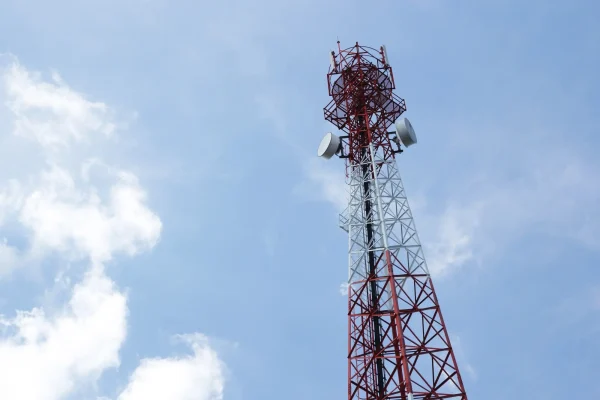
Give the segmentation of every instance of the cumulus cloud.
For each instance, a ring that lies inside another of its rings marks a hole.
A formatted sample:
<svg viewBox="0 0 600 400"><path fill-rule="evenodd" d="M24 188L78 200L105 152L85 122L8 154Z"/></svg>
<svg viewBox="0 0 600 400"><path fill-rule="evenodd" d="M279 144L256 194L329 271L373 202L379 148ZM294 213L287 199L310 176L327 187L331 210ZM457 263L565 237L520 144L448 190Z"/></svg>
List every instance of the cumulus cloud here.
<svg viewBox="0 0 600 400"><path fill-rule="evenodd" d="M90 180L90 167L104 164L95 160L81 160L72 167L77 158L64 154L57 156L55 150L59 147L71 154L78 152L78 145L96 136L102 137L113 133L115 124L109 107L103 103L89 101L81 94L68 87L55 72L50 83L43 81L39 73L30 72L15 61L2 70L2 96L12 122L11 136L34 142L38 150L18 157L36 161L40 154L45 161L40 170L19 176L19 171L12 171L12 178L0 190L0 223L20 223L31 235L28 252L25 257L40 258L50 251L59 252L71 259L83 259L87 257L95 264L109 261L117 251L131 255L153 247L160 236L161 221L146 205L146 194L134 174L104 166L112 182L105 185L109 194L104 198L99 194L103 189ZM1 258L6 261L1 271L10 271L8 261L15 263L18 252L5 239Z"/></svg>
<svg viewBox="0 0 600 400"><path fill-rule="evenodd" d="M192 349L193 354L180 357L144 359L131 376L128 384L124 391L119 395L118 400L170 399L175 400L219 400L223 399L224 379L224 367L216 352L210 347L205 336L198 334L178 336Z"/></svg>
<svg viewBox="0 0 600 400"><path fill-rule="evenodd" d="M0 116L8 115L11 122L1 121L0 126L11 126L12 130L0 132L0 139L13 138L16 145L23 141L33 144L35 149L18 155L27 165L38 165L40 169L23 171L10 169L11 178L0 183L0 273L6 273L19 266L42 261L49 255L58 255L63 262L80 261L89 265L81 281L72 286L69 278L57 278L54 290L66 291L67 303L18 311L12 316L0 316L0 398L31 400L57 400L67 398L83 389L93 387L106 369L120 366L119 352L127 335L127 296L106 273L105 264L119 254L133 255L153 248L160 238L162 221L148 206L146 192L134 174L105 165L100 158L88 159L78 157L80 147L94 138L105 138L115 133L111 109L102 103L89 101L81 94L69 88L56 73L49 82L15 62L0 71L0 98L6 107ZM119 396L118 400L153 399L221 399L223 385L222 366L216 354L201 335L183 336L193 354L185 357L143 360L133 374L127 387ZM12 244L9 226L25 232L27 243L18 248ZM101 172L103 179L98 179L94 171Z"/></svg>
<svg viewBox="0 0 600 400"><path fill-rule="evenodd" d="M119 366L118 353L126 335L126 318L127 314L126 297L100 269L93 269L88 272L83 280L73 288L70 300L61 310L52 310L49 316L43 308L35 308L30 311L18 311L16 316L1 322L9 334L3 336L0 342L0 397L10 399L35 400L47 399L51 400L63 398L78 386L95 381L106 368Z"/></svg>
<svg viewBox="0 0 600 400"><path fill-rule="evenodd" d="M116 177L116 182L110 187L107 201L103 201L94 186L83 189L77 186L71 174L65 170L55 165L42 172L39 186L26 197L19 216L21 223L32 231L33 237L33 252L38 253L51 249L69 253L75 258L89 256L94 264L109 261L113 253L120 251L133 256L139 251L152 248L157 242L161 229L161 220L145 206L146 195L135 176L126 172L119 172Z"/></svg>

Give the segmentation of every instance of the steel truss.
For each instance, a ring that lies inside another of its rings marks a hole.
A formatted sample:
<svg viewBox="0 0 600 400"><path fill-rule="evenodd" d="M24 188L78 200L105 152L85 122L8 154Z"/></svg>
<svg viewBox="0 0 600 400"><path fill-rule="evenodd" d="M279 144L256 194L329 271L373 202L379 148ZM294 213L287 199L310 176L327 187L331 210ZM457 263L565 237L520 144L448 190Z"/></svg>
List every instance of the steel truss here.
<svg viewBox="0 0 600 400"><path fill-rule="evenodd" d="M419 399L468 399L464 387L440 309L387 132L390 120L398 117L404 110L404 101L392 96L390 86L376 85L385 79L373 72L373 65L393 83L391 71L384 62L377 64L366 59L372 54L357 44L355 48L339 52L339 69L344 78L343 82L330 83L339 98L325 108L326 118L350 134L344 146L347 150L347 181L349 188L349 205L340 218L340 225L349 235L348 306L348 396L349 400Z"/></svg>

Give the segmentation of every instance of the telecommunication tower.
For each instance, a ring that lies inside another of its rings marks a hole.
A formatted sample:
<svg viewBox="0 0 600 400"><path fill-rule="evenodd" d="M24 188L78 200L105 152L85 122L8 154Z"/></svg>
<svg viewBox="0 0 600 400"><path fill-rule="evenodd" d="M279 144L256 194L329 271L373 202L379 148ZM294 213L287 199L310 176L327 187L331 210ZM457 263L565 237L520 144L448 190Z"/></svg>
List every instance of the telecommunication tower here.
<svg viewBox="0 0 600 400"><path fill-rule="evenodd" d="M348 307L348 400L381 400L388 399L417 400L453 399L468 400L448 335L395 160L396 155L417 142L414 130L409 121L400 117L406 109L405 101L393 93L395 84L385 45L378 50L358 45L342 50L338 41L338 52L332 51L330 57L331 66L327 75L329 95L333 98L324 109L325 118L346 135L327 133L319 146L318 156L328 159L335 155L346 160L346 174L349 191L348 207L340 216L340 226L349 234ZM395 132L387 131L395 124Z"/></svg>

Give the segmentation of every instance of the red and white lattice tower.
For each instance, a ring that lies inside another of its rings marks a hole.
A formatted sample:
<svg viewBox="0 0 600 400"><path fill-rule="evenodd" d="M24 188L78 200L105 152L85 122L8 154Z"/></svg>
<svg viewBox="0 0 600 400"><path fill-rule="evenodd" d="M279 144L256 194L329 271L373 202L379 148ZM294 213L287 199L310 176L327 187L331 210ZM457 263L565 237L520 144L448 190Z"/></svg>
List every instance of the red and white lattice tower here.
<svg viewBox="0 0 600 400"><path fill-rule="evenodd" d="M399 118L406 109L404 100L394 94L395 83L384 46L378 50L357 44L347 49L341 49L338 41L338 52L331 52L331 65L327 78L331 101L324 109L325 118L346 135L340 137L328 132L319 148L318 155L327 159L335 155L346 160L346 174L349 187L349 201L347 209L340 215L340 226L349 234L348 317L348 400L378 400L391 399L414 400L455 399L468 400L425 259L395 160L395 155L402 152L401 145L407 147L417 142L414 131L408 120ZM394 133L387 131L395 125Z"/></svg>

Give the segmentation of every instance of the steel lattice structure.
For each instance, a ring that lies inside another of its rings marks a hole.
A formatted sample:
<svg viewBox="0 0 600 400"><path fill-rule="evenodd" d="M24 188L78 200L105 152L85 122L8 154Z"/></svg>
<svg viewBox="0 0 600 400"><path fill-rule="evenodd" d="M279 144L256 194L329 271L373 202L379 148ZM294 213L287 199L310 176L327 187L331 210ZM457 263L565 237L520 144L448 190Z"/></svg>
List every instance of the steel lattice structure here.
<svg viewBox="0 0 600 400"><path fill-rule="evenodd" d="M325 118L348 135L342 137L338 155L346 160L346 172L350 195L347 209L340 216L340 226L349 234L348 317L348 396L349 400L420 399L468 399L451 345L396 163L395 155L401 152L387 130L406 109L405 102L392 92L395 87L394 78L383 47L379 50L357 45L342 50L338 44L338 52L332 52L332 65L328 74L329 93L333 100L324 109Z"/></svg>

